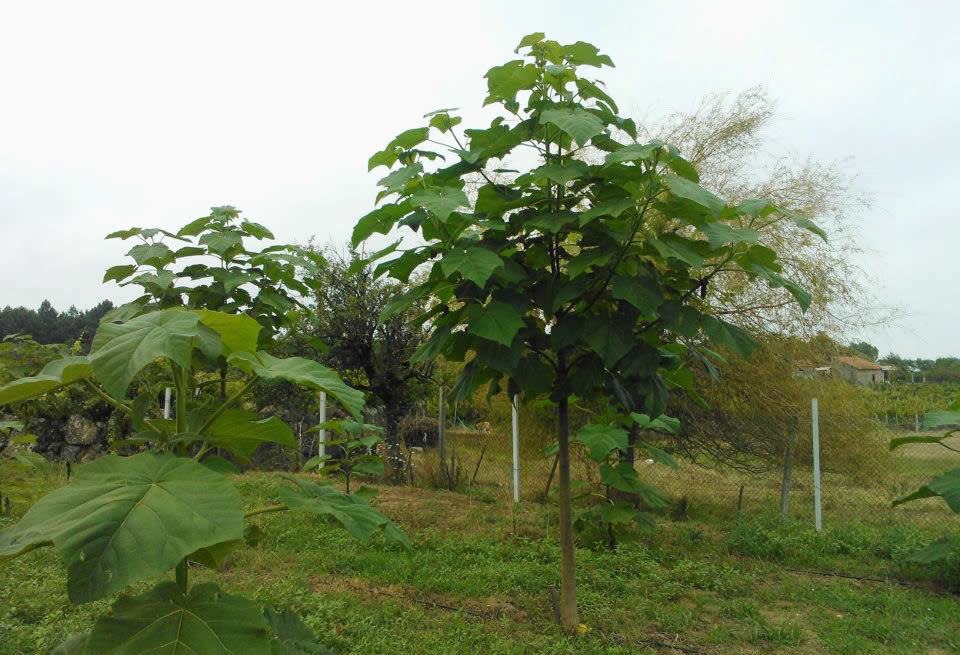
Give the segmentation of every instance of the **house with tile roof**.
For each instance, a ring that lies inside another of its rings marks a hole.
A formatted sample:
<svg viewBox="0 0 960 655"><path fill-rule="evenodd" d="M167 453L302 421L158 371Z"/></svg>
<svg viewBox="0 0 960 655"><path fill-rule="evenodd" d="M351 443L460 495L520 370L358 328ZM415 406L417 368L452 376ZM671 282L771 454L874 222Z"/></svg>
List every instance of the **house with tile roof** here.
<svg viewBox="0 0 960 655"><path fill-rule="evenodd" d="M832 370L834 375L855 384L866 385L874 383L884 383L887 379L887 373L881 365L869 360L858 357L847 356L835 357L832 363Z"/></svg>

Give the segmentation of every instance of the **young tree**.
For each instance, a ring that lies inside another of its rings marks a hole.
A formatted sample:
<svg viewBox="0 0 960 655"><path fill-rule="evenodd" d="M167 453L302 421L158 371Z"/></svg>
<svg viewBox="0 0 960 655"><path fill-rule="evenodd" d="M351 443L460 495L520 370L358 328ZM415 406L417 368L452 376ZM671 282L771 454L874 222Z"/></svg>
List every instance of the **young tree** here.
<svg viewBox="0 0 960 655"><path fill-rule="evenodd" d="M104 275L103 282L116 281L120 286L135 285L142 287L144 293L135 300L117 309L109 318L128 318L144 311L174 307L181 307L247 314L261 325L261 345L268 343L280 330L288 325L288 313L299 305L298 298L309 294L322 263L314 254L292 245L278 244L258 250L250 248L249 240L274 239L274 234L262 224L240 219L240 211L231 206L211 207L211 214L193 220L174 233L158 228L135 227L110 233L106 238L125 240L135 238L139 240L127 253L134 263L111 266Z"/></svg>
<svg viewBox="0 0 960 655"><path fill-rule="evenodd" d="M389 453L390 475L396 481L403 471L398 426L406 408L422 397L423 383L429 379L432 368L429 362L412 362L411 357L428 336L423 324L415 320L420 307L416 306L381 319L381 315L391 299L403 293L406 286L377 279L358 253L352 251L347 258L329 250L321 254L328 263L319 275L310 309L297 331L321 342L325 351L321 358L329 365L345 373L357 389L369 392L372 400L383 410L385 438Z"/></svg>
<svg viewBox="0 0 960 655"><path fill-rule="evenodd" d="M759 279L786 289L805 305L810 299L801 288L784 277L775 251L761 243L753 224L779 212L777 206L763 200L746 200L732 207L698 184L697 170L672 146L659 142L638 143L635 122L619 116L617 104L600 83L581 74L586 69L613 65L611 58L586 42L562 45L537 33L524 37L517 50L523 56L487 71L488 104L500 110L488 128L459 130L460 118L447 109L428 114L429 125L403 132L369 160L369 167L400 165L378 182L387 202L359 220L353 234L354 244L400 225L418 233L417 245L402 249L398 241L373 256L383 260L375 270L407 283L414 268L428 267L426 275L384 310L388 316L428 299L432 306L424 315L434 332L412 359L423 362L439 355L466 363L452 396L464 395L485 382L492 393L548 394L556 404L558 424L558 478L561 560L561 621L566 627L578 625L570 480L570 399L627 387L635 405L622 408L647 426L663 413L669 387L683 384L687 362L710 338L742 351L750 350L751 340L744 331L711 314L702 299L715 276L736 268L751 282ZM573 435L597 456L628 445L621 427L600 425ZM635 468L611 466L604 483L630 491L639 485ZM582 157L588 146L606 152L603 163L589 164ZM791 217L798 225L816 230L805 218Z"/></svg>
<svg viewBox="0 0 960 655"><path fill-rule="evenodd" d="M126 253L135 263L112 266L104 273L103 282L113 281L121 286L136 285L144 289L141 296L109 313L106 320L125 320L144 312L173 307L182 307L235 314L244 313L256 320L261 327L259 346L264 346L272 341L281 329L289 327L291 311L300 305L299 299L309 294L324 263L317 253L287 244L279 244L256 250L249 247L249 240L261 241L274 238L273 232L261 224L240 219L240 211L231 206L212 207L210 214L191 221L175 233L163 229L134 227L109 233L106 238L125 240L134 238L140 240ZM226 396L227 361L222 358L213 364L219 369L221 398Z"/></svg>

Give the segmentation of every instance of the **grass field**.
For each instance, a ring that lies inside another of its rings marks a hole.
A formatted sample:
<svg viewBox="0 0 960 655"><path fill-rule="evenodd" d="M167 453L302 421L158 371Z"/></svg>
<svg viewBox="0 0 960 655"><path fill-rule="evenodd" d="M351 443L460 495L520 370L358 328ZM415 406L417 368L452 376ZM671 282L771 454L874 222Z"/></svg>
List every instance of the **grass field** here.
<svg viewBox="0 0 960 655"><path fill-rule="evenodd" d="M781 524L775 514L754 512L731 516L733 494L711 494L709 473L686 466L686 483L677 472L670 484L684 486L691 499L688 520L662 519L656 532L620 546L615 552L585 543L578 549L581 619L589 630L582 636L568 636L553 624L550 590L557 580L556 518L551 508L527 501L512 513L488 486L469 494L383 486L375 503L406 530L416 545L412 553L377 542L360 545L338 530L294 514L266 514L256 518L267 534L262 544L242 550L221 577L225 587L268 603L293 607L336 652L365 654L460 653L520 654L735 653L854 653L933 654L960 652L960 603L927 582L923 571L904 563L904 555L938 535L944 525L878 519L868 511L829 523L818 536L801 520ZM4 563L0 569L0 654L44 653L70 633L86 628L107 602L71 607L65 598L65 576L53 550L43 549ZM270 474L251 473L236 477L248 507L270 503L278 479ZM63 481L60 474L35 475L13 513L23 512L30 498ZM18 464L0 463L0 483L10 484ZM214 579L213 573L197 568L192 580ZM828 576L823 572L841 572L870 579ZM910 584L883 580L894 574Z"/></svg>

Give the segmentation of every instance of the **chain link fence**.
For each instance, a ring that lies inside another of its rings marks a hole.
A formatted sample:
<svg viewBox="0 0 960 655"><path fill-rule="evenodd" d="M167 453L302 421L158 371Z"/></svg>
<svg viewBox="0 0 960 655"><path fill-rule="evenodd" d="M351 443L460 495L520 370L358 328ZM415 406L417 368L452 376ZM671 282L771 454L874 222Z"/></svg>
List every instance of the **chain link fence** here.
<svg viewBox="0 0 960 655"><path fill-rule="evenodd" d="M508 510L516 489L520 502L542 502L554 486L555 456L546 454L556 437L548 414L524 403L517 409L516 432L511 417L500 410L461 412L452 411L445 417L442 444L436 433L420 443L407 438L414 485L468 491L503 502ZM917 490L935 476L960 465L960 456L934 444L916 444L889 451L889 432L863 441L860 447L877 451L867 464L850 464L831 441L829 405L820 409L820 476L822 524L827 527L850 521L884 524L895 522L934 528L954 528L960 520L936 497L894 507L893 500ZM642 457L636 462L642 478L666 492L674 503L686 506L685 512L734 519L742 513L778 513L815 525L815 500L811 408L797 408L794 440L785 447L780 461L757 462L752 466L730 466L705 457L692 461L677 454L680 467L675 470ZM600 479L595 465L579 453L572 453L573 478L594 484ZM420 423L441 422L437 406L432 404L433 415L422 413ZM514 461L514 438L515 434L518 458ZM670 450L669 438L660 444Z"/></svg>

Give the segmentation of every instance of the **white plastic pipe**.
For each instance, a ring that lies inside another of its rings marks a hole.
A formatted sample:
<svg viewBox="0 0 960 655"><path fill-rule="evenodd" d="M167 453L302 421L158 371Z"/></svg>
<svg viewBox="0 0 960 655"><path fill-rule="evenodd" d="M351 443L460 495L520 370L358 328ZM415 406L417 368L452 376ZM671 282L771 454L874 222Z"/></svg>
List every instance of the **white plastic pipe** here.
<svg viewBox="0 0 960 655"><path fill-rule="evenodd" d="M818 399L812 398L812 433L814 496L815 528L818 533L822 530L821 476L820 465L819 417Z"/></svg>
<svg viewBox="0 0 960 655"><path fill-rule="evenodd" d="M519 448L518 402L517 396L515 394L512 400L512 467L513 489L513 499L516 504L520 499L520 471Z"/></svg>
<svg viewBox="0 0 960 655"><path fill-rule="evenodd" d="M326 455L325 447L326 437L326 429L321 428L318 434L318 456L322 458ZM326 407L327 403L326 392L320 391L320 424L325 423L327 419L327 414ZM319 466L321 468L325 465L322 460Z"/></svg>

